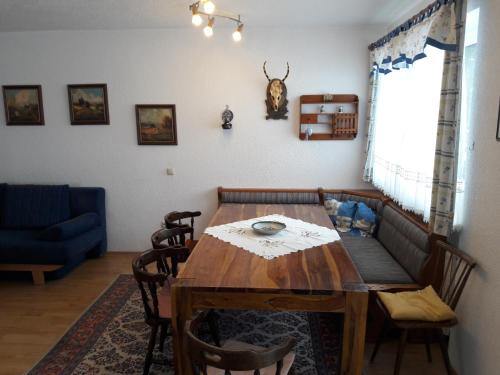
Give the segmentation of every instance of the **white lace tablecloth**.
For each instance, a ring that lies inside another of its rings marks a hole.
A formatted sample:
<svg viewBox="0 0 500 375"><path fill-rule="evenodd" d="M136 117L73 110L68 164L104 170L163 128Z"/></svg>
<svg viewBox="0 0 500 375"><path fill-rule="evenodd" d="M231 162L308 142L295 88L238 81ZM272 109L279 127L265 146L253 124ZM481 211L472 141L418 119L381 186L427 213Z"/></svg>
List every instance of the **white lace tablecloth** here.
<svg viewBox="0 0 500 375"><path fill-rule="evenodd" d="M280 215L269 215L267 216L241 221L226 224L207 228L204 232L223 241L227 242L265 258L269 259L318 246L339 240L340 238L336 230ZM252 224L259 221L277 221L286 224L286 228L280 232L274 235L263 235L255 233L252 228Z"/></svg>

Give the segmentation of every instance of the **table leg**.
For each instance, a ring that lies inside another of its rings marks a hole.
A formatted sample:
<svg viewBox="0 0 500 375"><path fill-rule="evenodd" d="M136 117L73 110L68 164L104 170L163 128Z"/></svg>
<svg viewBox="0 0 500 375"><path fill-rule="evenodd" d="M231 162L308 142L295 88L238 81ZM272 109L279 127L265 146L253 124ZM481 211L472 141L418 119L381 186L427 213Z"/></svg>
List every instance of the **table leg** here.
<svg viewBox="0 0 500 375"><path fill-rule="evenodd" d="M189 288L174 284L171 289L172 297L172 338L175 370L175 374L180 375L192 375L192 370L187 353L185 349L184 334L184 328L186 321L192 318L191 292Z"/></svg>
<svg viewBox="0 0 500 375"><path fill-rule="evenodd" d="M362 373L364 358L364 351L368 302L368 292L363 292L350 291L346 293L343 338L342 361L341 375L361 375Z"/></svg>

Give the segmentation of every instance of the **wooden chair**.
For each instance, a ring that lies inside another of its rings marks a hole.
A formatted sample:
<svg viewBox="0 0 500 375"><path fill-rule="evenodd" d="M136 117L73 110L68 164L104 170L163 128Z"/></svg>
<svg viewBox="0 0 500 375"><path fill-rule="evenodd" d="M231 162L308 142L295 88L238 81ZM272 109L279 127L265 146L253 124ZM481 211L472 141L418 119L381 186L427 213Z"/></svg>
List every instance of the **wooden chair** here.
<svg viewBox="0 0 500 375"><path fill-rule="evenodd" d="M174 211L165 215L164 219L166 228L168 229L181 227L190 229L189 234L190 234L189 239L186 240L186 246L192 250L195 246L197 242L194 238L194 218L201 216L201 212L197 211L192 212L188 211L180 212Z"/></svg>
<svg viewBox="0 0 500 375"><path fill-rule="evenodd" d="M177 273L177 258L188 255L190 250L180 244L159 249L151 249L146 251L134 259L132 265L133 273L138 285L141 295L145 312L145 321L151 328L151 332L146 355L143 374L148 374L152 361L154 348L158 331L160 329L159 350L163 351L164 344L172 316L170 287L176 281L175 277ZM207 317L210 329L215 342L219 345L217 330L213 314L209 314ZM151 270L156 268L157 273ZM179 229L174 229L174 234Z"/></svg>
<svg viewBox="0 0 500 375"><path fill-rule="evenodd" d="M226 341L222 347L217 347L209 344L199 339L197 335L198 328L203 314L191 321L187 321L184 330L186 337L186 346L194 374L213 375L231 375L233 371L237 371L239 375L286 375L292 367L295 355L291 351L295 344L295 338L289 337L280 345L270 348L265 348L231 340Z"/></svg>
<svg viewBox="0 0 500 375"><path fill-rule="evenodd" d="M448 354L447 341L442 329L454 326L458 323L456 318L449 320L438 322L407 320L393 320L381 299L377 297L377 302L385 316L384 326L381 331L375 344L371 358L371 362L373 362L377 353L381 343L389 328L393 326L401 330L401 334L399 344L394 371L395 375L399 374L403 355L409 331L418 329L423 330L425 341L428 361L432 362L430 347L430 336L432 332L437 332L439 337L440 346L447 373L449 375L453 374ZM438 292L439 295L444 302L449 305L454 311L470 274L476 263L471 257L462 251L442 241L437 241L437 248L443 260L442 264L442 282Z"/></svg>
<svg viewBox="0 0 500 375"><path fill-rule="evenodd" d="M186 241L186 234L190 234L192 230L191 227L176 227L169 229L162 229L155 231L151 237L151 241L153 249L161 249L167 247L175 246L179 245L188 248L188 252L187 256L180 256L180 255L176 257L177 262L185 262L190 253L192 249L187 246ZM177 269L176 267L174 277L178 276L177 275Z"/></svg>

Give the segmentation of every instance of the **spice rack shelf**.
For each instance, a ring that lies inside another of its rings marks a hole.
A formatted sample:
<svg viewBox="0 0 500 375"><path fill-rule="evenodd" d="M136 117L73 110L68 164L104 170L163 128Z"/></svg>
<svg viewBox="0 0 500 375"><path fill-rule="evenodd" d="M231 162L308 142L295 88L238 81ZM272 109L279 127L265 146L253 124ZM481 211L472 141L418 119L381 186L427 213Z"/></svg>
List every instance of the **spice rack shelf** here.
<svg viewBox="0 0 500 375"><path fill-rule="evenodd" d="M300 97L300 111L299 138L302 140L352 140L357 136L358 130L358 109L359 101L357 95L347 94L333 95L335 94L327 94L325 95L304 95ZM308 136L306 132L310 126L312 130L312 134ZM328 106L330 109L326 111L320 111ZM348 107L349 112L344 112L344 107ZM342 108L342 112L337 110Z"/></svg>

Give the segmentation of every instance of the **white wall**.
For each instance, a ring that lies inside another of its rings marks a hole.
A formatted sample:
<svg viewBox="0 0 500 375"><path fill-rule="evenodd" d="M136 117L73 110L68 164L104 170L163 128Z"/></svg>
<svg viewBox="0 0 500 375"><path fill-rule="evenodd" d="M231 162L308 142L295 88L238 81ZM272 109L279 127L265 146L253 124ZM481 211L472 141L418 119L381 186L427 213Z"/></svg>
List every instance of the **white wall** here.
<svg viewBox="0 0 500 375"><path fill-rule="evenodd" d="M478 48L477 91L471 107L473 111L472 118L474 150L468 167L470 171L467 181L465 220L464 228L460 236L460 246L477 260L478 265L472 274L458 307L459 326L451 331L451 352L455 368L463 375L490 375L499 373L498 358L500 351L498 345L498 337L500 333L500 196L500 142L495 140L500 92L500 77L499 73L500 57L500 30L497 23L500 18L500 0L479 0L480 14Z"/></svg>
<svg viewBox="0 0 500 375"><path fill-rule="evenodd" d="M74 186L101 186L107 189L107 208L110 250L140 250L148 246L148 239L153 230L157 229L164 214L172 210L200 209L203 213L197 229L205 226L216 207L216 187L220 185L236 187L319 187L355 188L364 186L361 180L364 143L364 124L367 90L367 45L382 33L372 28L270 29L254 29L247 27L242 44L236 46L231 39L231 30L217 29L213 39L207 40L199 30L187 29L109 31L69 31L0 33L0 84L43 84L46 127L6 127L3 107L0 111L0 181L12 183L67 183ZM304 142L298 139L298 100L300 95L316 93L354 93L360 96L360 134L355 141ZM108 83L111 126L70 126L66 84L100 82ZM179 146L137 146L134 104L147 104L176 104ZM268 71L271 76L283 77L288 60L292 68L287 82L290 104L288 121L266 121L264 100L267 81L262 71L263 60L268 60ZM232 131L222 131L220 115L226 103L235 113ZM175 167L176 176L166 176L166 167Z"/></svg>

